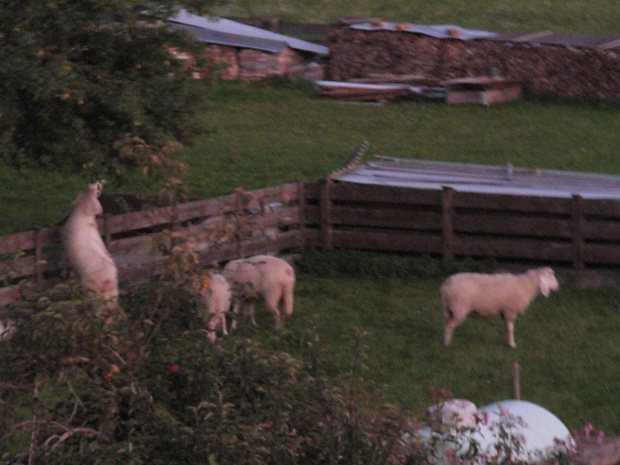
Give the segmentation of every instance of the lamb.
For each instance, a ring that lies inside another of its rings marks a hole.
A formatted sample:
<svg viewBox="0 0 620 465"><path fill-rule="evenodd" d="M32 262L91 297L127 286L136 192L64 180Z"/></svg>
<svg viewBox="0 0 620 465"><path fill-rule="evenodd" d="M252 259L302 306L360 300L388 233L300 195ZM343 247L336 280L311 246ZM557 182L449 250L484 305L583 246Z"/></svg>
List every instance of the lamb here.
<svg viewBox="0 0 620 465"><path fill-rule="evenodd" d="M470 313L483 317L493 317L500 316L504 319L508 333L508 346L516 348L514 337L514 326L516 318L524 313L534 298L539 294L548 297L551 292L559 289L559 284L551 268L545 267L530 270L522 274L518 275L507 273L488 274L470 273L459 273L448 278L441 287L441 297L444 316L444 343L447 347L451 341L454 329L465 320Z"/></svg>
<svg viewBox="0 0 620 465"><path fill-rule="evenodd" d="M99 233L95 217L103 212L98 198L105 181L99 181L90 185L76 198L74 208L62 230L62 242L69 262L76 273L84 289L104 299L110 307L116 307L118 300L118 287L117 268Z"/></svg>
<svg viewBox="0 0 620 465"><path fill-rule="evenodd" d="M207 324L208 332L208 337L211 342L215 342L217 337L216 330L221 326L223 335L228 335L226 317L231 305L232 295L231 287L227 279L222 274L213 274L206 280L203 283L200 293L205 303L208 313L209 320Z"/></svg>
<svg viewBox="0 0 620 465"><path fill-rule="evenodd" d="M259 255L248 258L230 261L221 272L238 290L233 299L233 311L238 314L242 301L246 299L249 303L249 311L253 325L257 326L254 316L254 303L261 298L264 299L266 306L274 313L276 329L280 329L283 325L284 316L290 316L293 312L293 297L295 281L295 273L292 266L282 259L267 255ZM236 321L233 321L233 328L236 328Z"/></svg>

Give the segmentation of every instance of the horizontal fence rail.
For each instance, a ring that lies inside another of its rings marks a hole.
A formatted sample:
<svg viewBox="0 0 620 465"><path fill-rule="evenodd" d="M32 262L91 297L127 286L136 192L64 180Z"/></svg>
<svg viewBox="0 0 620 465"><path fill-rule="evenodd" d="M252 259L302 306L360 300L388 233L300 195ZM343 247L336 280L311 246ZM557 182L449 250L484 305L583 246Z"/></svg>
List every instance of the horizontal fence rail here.
<svg viewBox="0 0 620 465"><path fill-rule="evenodd" d="M284 251L303 247L300 223L300 206L303 202L303 183L291 183L253 191L239 190L232 194L220 197L183 203L173 207L165 207L98 218L98 228L117 266L121 286L142 282L158 277L165 271L166 257L157 247L163 231L170 231L178 241L185 241L189 250L196 253L203 265L225 261L243 256L267 252L276 254ZM19 282L25 280L31 281L39 288L62 279L68 266L63 257L60 235L61 226L49 228L38 229L0 237L0 302L0 306L13 301L19 289Z"/></svg>
<svg viewBox="0 0 620 465"><path fill-rule="evenodd" d="M570 198L561 198L460 192L448 187L441 190L339 182L329 179L312 189L308 188L306 210L307 226L319 229L320 246L441 255L448 260L457 256L562 263L580 269L586 266L616 266L620 264L620 201L588 199L575 195Z"/></svg>
<svg viewBox="0 0 620 465"><path fill-rule="evenodd" d="M301 250L306 247L339 248L433 255L445 258L472 257L561 264L579 270L589 267L618 267L620 263L620 200L583 198L579 195L561 198L465 192L452 188L428 189L342 182L330 176L318 183L297 182L253 191L238 190L230 195L119 215L105 215L98 219L99 230L118 267L121 286L155 279L165 271L166 257L155 247L163 231L171 231L187 243L203 265L261 253L278 253ZM0 237L0 305L12 302L22 280L33 281L38 287L66 278L59 227L27 231Z"/></svg>

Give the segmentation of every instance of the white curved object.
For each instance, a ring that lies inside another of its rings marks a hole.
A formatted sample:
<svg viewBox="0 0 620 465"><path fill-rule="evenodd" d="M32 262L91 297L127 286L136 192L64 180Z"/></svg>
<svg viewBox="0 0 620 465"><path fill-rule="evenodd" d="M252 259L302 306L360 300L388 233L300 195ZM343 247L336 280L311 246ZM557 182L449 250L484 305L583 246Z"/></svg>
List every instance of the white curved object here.
<svg viewBox="0 0 620 465"><path fill-rule="evenodd" d="M569 430L553 413L538 405L530 402L519 400L504 400L487 405L478 409L478 414L482 419L488 415L487 424L481 424L479 429L472 435L472 439L477 440L483 450L489 448L493 449L497 440L498 428L502 426L511 432L523 436L523 450L515 458L522 460L533 460L542 458L557 450L563 444L572 449L575 445Z"/></svg>
<svg viewBox="0 0 620 465"><path fill-rule="evenodd" d="M430 461L438 465L446 465L453 463L450 457L463 457L475 441L479 454L472 462L482 464L493 458L502 458L502 447L495 447L505 445L510 448L513 459L523 462L535 463L547 458L554 452L567 452L574 449L576 445L567 427L553 414L541 406L530 402L518 400L507 400L496 402L472 411L475 405L467 400L456 399L429 408L429 413L434 414L440 409L442 427L425 427L417 432L417 439L427 443ZM509 442L512 437L518 447ZM471 418L477 419L472 425Z"/></svg>

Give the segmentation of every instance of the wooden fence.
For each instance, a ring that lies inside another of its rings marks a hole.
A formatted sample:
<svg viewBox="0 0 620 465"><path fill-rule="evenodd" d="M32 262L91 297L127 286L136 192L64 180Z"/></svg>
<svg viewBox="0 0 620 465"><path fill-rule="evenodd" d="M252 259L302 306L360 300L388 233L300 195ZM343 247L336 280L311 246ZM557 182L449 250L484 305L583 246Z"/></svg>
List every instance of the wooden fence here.
<svg viewBox="0 0 620 465"><path fill-rule="evenodd" d="M182 242L199 257L201 263L206 265L214 261L220 262L240 257L266 252L277 254L289 249L299 249L303 247L300 223L303 201L303 183L291 183L254 191L238 191L226 196L183 203L173 207L166 207L111 216L105 215L98 219L98 227L119 270L119 281L122 286L154 279L164 273L167 257L158 247L166 231L170 232L175 243ZM60 239L60 226L51 228L39 229L0 237L0 257L5 256L0 262L0 305L11 302L15 297L20 281L25 280L40 288L58 280L67 264L63 260Z"/></svg>
<svg viewBox="0 0 620 465"><path fill-rule="evenodd" d="M319 183L294 183L248 192L240 191L221 197L184 203L177 206L103 217L99 221L99 228L118 267L121 286L156 278L164 272L166 257L154 247L163 231L171 231L191 246L204 265L260 253L279 253L311 247L344 248L441 256L448 260L457 257L492 258L564 265L579 270L586 268L617 268L620 263L620 200L592 200L576 195L571 198L469 193L447 188L440 190L358 184L338 181L336 177L329 176ZM18 281L26 279L40 286L57 279L63 267L59 227L35 230L0 237L0 254L6 257L0 264L0 305L12 301Z"/></svg>
<svg viewBox="0 0 620 465"><path fill-rule="evenodd" d="M586 199L578 195L568 198L558 198L461 192L448 188L437 190L337 182L328 179L322 185L306 186L306 228L313 224L319 228L321 246L441 255L448 260L458 256L510 259L571 265L578 270L588 266L603 267L620 265L620 201Z"/></svg>

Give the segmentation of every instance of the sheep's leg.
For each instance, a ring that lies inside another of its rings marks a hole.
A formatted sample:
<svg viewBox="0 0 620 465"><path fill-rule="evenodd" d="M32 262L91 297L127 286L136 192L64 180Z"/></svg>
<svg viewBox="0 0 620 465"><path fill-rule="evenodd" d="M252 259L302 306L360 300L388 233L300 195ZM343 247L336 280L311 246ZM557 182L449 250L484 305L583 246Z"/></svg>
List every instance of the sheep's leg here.
<svg viewBox="0 0 620 465"><path fill-rule="evenodd" d="M258 326L255 319L255 303L254 301L250 301L248 305L249 312L253 326L258 327Z"/></svg>
<svg viewBox="0 0 620 465"><path fill-rule="evenodd" d="M514 321L510 321L506 320L506 325L508 333L508 345L513 348L516 348L516 345L514 337Z"/></svg>
<svg viewBox="0 0 620 465"><path fill-rule="evenodd" d="M444 333L444 345L449 346L451 342L453 335L454 329L460 325L464 318L460 318L456 317L454 312L448 310L444 312L445 316Z"/></svg>
<svg viewBox="0 0 620 465"><path fill-rule="evenodd" d="M222 331L224 335L228 335L226 318L226 314L224 313L220 313L218 316L220 320L222 328Z"/></svg>
<svg viewBox="0 0 620 465"><path fill-rule="evenodd" d="M265 298L265 302L268 308L273 312L275 319L276 324L275 325L276 329L282 329L282 315L279 308L280 306L281 296L278 292L272 292Z"/></svg>
<svg viewBox="0 0 620 465"><path fill-rule="evenodd" d="M444 344L445 346L449 346L451 342L453 336L453 332L455 327L450 325L446 324L444 328Z"/></svg>
<svg viewBox="0 0 620 465"><path fill-rule="evenodd" d="M233 312L235 316L231 325L231 329L234 330L237 328L237 321L239 317L241 303L241 299L235 299L233 306Z"/></svg>

